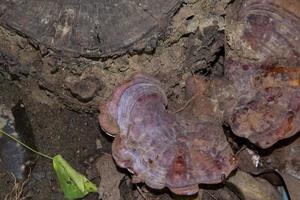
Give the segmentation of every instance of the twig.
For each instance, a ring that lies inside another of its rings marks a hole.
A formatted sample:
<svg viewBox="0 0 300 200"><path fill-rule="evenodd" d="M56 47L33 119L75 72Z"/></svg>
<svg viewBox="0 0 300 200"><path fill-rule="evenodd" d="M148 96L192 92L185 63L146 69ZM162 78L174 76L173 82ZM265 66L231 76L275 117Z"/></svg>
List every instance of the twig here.
<svg viewBox="0 0 300 200"><path fill-rule="evenodd" d="M210 196L211 197L216 200L218 199L213 195L213 194L208 191L207 191Z"/></svg>
<svg viewBox="0 0 300 200"><path fill-rule="evenodd" d="M183 110L188 106L189 106L190 103L198 96L199 96L199 93L197 93L191 97L182 107L172 113L175 114L182 111Z"/></svg>
<svg viewBox="0 0 300 200"><path fill-rule="evenodd" d="M33 152L39 155L48 159L53 160L53 158L47 155L37 151L38 150L35 150L30 147L22 142L16 138L12 136L1 130L0 129L0 133L8 137L21 145Z"/></svg>
<svg viewBox="0 0 300 200"><path fill-rule="evenodd" d="M137 185L136 185L138 192L142 197L144 200L147 200L145 196L141 190L141 188Z"/></svg>
<svg viewBox="0 0 300 200"><path fill-rule="evenodd" d="M246 146L244 144L235 154L234 156L237 157L242 151L246 149Z"/></svg>

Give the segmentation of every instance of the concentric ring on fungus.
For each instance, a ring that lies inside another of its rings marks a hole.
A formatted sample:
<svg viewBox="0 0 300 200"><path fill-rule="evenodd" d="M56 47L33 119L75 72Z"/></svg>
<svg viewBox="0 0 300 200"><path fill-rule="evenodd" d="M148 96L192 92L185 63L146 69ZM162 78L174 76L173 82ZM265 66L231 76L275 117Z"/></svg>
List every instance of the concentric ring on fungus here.
<svg viewBox="0 0 300 200"><path fill-rule="evenodd" d="M225 77L236 91L231 95L235 97L233 105L224 109L226 114L225 120L229 123L234 134L248 139L253 143L262 148L266 148L270 147L278 141L292 136L298 133L300 129L300 41L299 37L300 33L300 1L296 0L239 0L230 5L227 11L226 20L228 25L227 32L227 38L230 38L227 54L225 68Z"/></svg>
<svg viewBox="0 0 300 200"><path fill-rule="evenodd" d="M111 100L99 107L101 112L99 119L101 126L107 133L115 135L115 139L113 143L112 153L117 165L133 172L135 181L140 182L144 182L153 189L160 189L167 187L174 193L179 194L190 195L199 192L198 184L213 184L222 182L236 166L236 163L231 149L224 136L222 128L214 123L203 121L186 119L177 114L172 114L166 110L167 98L158 81L145 74L136 74L130 81L121 85L114 90Z"/></svg>
<svg viewBox="0 0 300 200"><path fill-rule="evenodd" d="M133 173L135 182L144 182L149 186L156 189L167 187L176 194L190 195L199 191L198 184L213 184L222 182L236 166L235 158L221 128L222 122L228 122L234 134L248 139L259 147L268 148L280 140L295 135L300 129L300 42L299 38L300 26L299 1L293 0L241 0L233 2L228 8L226 16L227 26L226 34L230 48L227 49L224 78L216 79L211 78L209 82L205 82L201 78L190 79L186 85L187 93L190 97L197 94L197 98L192 100L189 105L176 114L168 112L166 108L167 99L159 81L147 75L139 73L115 89L110 100L100 106L100 112L99 121L104 131L116 137L113 143L112 153L117 165L127 169ZM207 89L208 96L202 92Z"/></svg>

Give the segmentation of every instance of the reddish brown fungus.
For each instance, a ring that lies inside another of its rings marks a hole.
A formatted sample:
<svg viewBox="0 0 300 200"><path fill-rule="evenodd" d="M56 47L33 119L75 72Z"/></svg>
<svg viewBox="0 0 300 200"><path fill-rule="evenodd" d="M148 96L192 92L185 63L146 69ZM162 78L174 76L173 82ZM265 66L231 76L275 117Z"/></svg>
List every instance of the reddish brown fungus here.
<svg viewBox="0 0 300 200"><path fill-rule="evenodd" d="M300 1L296 0L237 0L227 9L226 16L227 27L226 31L230 46L233 51L229 53L230 58L234 55L246 59L258 60L261 64L270 62L280 62L286 65L295 65L300 66L300 62L299 58L300 54L300 22Z"/></svg>
<svg viewBox="0 0 300 200"><path fill-rule="evenodd" d="M99 119L102 128L108 133L116 136L113 145L112 151L114 159L119 166L130 170L135 176L135 182L145 182L148 186L158 189L167 187L173 192L179 194L192 194L198 191L198 183L210 184L222 182L236 166L236 161L223 133L220 122L225 121L229 123L234 133L242 137L246 137L252 142L264 148L269 147L279 140L292 136L300 130L300 86L291 85L288 80L300 77L300 71L292 67L288 67L284 70L275 67L263 69L252 67L246 71L242 68L233 69L229 66L226 71L226 79L208 82L199 77L193 77L187 81L187 91L192 100L174 115L166 110L167 98L158 81L150 76L142 74L137 74L129 81L116 88L110 101L100 106L101 113ZM195 88L202 86L207 89L202 88L197 95ZM259 81L253 80L260 76Z"/></svg>
<svg viewBox="0 0 300 200"><path fill-rule="evenodd" d="M224 78L208 80L194 76L187 80L186 87L186 96L190 99L183 108L174 113L166 111L167 99L159 81L147 75L137 74L114 90L111 99L100 106L100 114L99 119L101 126L108 134L116 136L112 149L113 156L117 164L121 167L129 169L134 175L135 182L144 182L149 186L156 189L167 187L174 193L189 195L198 192L198 184L212 184L222 182L236 166L236 160L229 145L226 140L221 126L224 121L229 124L234 134L248 139L262 148L268 148L278 141L296 134L300 129L300 12L300 2L296 0L237 0L228 7L226 16L228 45L226 54L225 73Z"/></svg>
<svg viewBox="0 0 300 200"><path fill-rule="evenodd" d="M225 119L230 125L235 134L247 138L252 142L263 148L269 147L279 140L289 137L297 133L300 129L300 48L300 1L296 0L240 0L233 3L227 11L226 21L228 25L227 34L229 41L229 47L227 53L225 71L225 76L232 88L231 93L234 99L223 99L219 98L220 101L232 101L228 106L223 108L225 112Z"/></svg>
<svg viewBox="0 0 300 200"><path fill-rule="evenodd" d="M225 174L226 177L235 167L237 162L232 162L233 158L233 154L220 126L213 122L208 122L197 119L189 119L182 117L183 111L176 114L172 114L166 110L167 98L158 81L146 75L140 74L136 74L130 81L125 83L120 86L113 92L112 99L100 107L101 113L99 117L100 124L106 132L116 135L112 151L114 159L119 166L126 168L131 169L135 176L135 179L145 183L152 188L160 189L166 187L175 193L188 195L198 192L198 183L205 183L209 184L222 182ZM117 134L115 130L120 130Z"/></svg>

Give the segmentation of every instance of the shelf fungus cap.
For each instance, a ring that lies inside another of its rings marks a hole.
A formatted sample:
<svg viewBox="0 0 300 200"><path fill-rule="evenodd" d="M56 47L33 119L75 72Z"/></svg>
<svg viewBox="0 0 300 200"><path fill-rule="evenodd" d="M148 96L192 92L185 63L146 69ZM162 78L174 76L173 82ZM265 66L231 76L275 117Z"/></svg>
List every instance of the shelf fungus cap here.
<svg viewBox="0 0 300 200"><path fill-rule="evenodd" d="M235 55L239 55L240 58L256 60L263 62L271 59L275 59L290 65L300 65L299 55L300 57L300 41L299 37L300 33L300 0L240 0L232 3L227 10L226 14L227 34L226 38L229 38L229 44Z"/></svg>
<svg viewBox="0 0 300 200"><path fill-rule="evenodd" d="M244 93L240 94L235 107L230 112L230 116L229 123L234 133L239 136L247 138L255 144L263 148L268 148L278 141L292 136L298 133L300 129L300 67L276 66L278 67L270 67L265 69L261 68L257 69L253 74L247 73L247 69L244 73L240 73L240 80L246 79L242 76L247 76L249 81L247 89L244 89Z"/></svg>
<svg viewBox="0 0 300 200"><path fill-rule="evenodd" d="M296 134L300 131L300 40L300 0L241 0L234 2L228 6L226 14L226 21L227 27L226 38L229 39L225 67L225 77L232 81L232 86L236 89L235 93L231 94L235 99L235 105L225 111L227 118L225 121L230 124L232 130L236 135L247 138L253 143L262 148L269 148L278 141L292 136Z"/></svg>
<svg viewBox="0 0 300 200"><path fill-rule="evenodd" d="M126 168L134 174L133 177L134 182L144 182L150 187L156 189L169 188L172 192L182 195L189 195L197 193L199 189L197 184L216 184L222 182L236 166L236 161L232 151L224 136L222 128L214 123L203 121L187 119L179 115L168 112L165 107L167 103L167 98L160 84L160 82L148 75L138 73L132 77L130 81L124 83L115 89L110 100L104 104L100 105L100 112L99 119L101 127L109 134L115 136L112 149L113 156L118 166Z"/></svg>

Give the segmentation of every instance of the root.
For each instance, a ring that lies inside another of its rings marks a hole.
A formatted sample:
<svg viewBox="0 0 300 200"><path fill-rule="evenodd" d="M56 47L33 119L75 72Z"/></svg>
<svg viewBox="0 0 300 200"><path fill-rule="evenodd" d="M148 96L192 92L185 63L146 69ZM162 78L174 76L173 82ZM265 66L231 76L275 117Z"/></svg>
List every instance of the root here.
<svg viewBox="0 0 300 200"><path fill-rule="evenodd" d="M196 99L199 95L199 93L197 93L193 95L182 107L172 113L175 114L182 111L190 105L192 101Z"/></svg>
<svg viewBox="0 0 300 200"><path fill-rule="evenodd" d="M136 186L139 194L141 195L142 199L147 200L147 199L140 187L137 185Z"/></svg>
<svg viewBox="0 0 300 200"><path fill-rule="evenodd" d="M5 196L4 200L25 200L27 198L25 194L24 196L24 188L27 184L30 178L30 174L29 174L27 179L21 182L17 182L16 178L12 173L12 176L14 180L14 185L10 192Z"/></svg>

